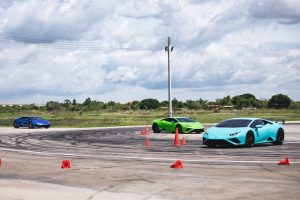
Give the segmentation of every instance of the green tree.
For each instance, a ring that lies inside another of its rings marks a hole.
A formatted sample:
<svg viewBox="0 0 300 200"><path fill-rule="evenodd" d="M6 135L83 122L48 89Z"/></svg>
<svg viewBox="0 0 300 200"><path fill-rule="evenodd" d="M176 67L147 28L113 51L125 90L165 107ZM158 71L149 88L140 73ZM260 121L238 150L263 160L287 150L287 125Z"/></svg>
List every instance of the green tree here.
<svg viewBox="0 0 300 200"><path fill-rule="evenodd" d="M255 96L249 93L247 93L245 94L239 95L232 98L232 102L235 107L240 109L246 107L257 107L259 105L259 101L257 100Z"/></svg>
<svg viewBox="0 0 300 200"><path fill-rule="evenodd" d="M200 108L198 103L196 101L192 100L187 100L185 104L188 109L192 109L195 110Z"/></svg>
<svg viewBox="0 0 300 200"><path fill-rule="evenodd" d="M223 106L227 106L232 105L232 101L230 96L229 95L225 97L224 97L221 99L217 99L216 102L218 105Z"/></svg>
<svg viewBox="0 0 300 200"><path fill-rule="evenodd" d="M76 106L77 102L76 103L76 99L73 99L72 104L74 106Z"/></svg>
<svg viewBox="0 0 300 200"><path fill-rule="evenodd" d="M140 109L156 109L160 107L160 104L158 100L156 99L149 98L147 99L142 100L139 104Z"/></svg>
<svg viewBox="0 0 300 200"><path fill-rule="evenodd" d="M69 110L71 105L72 105L71 101L68 99L66 99L63 104L63 107L67 109L65 110Z"/></svg>
<svg viewBox="0 0 300 200"><path fill-rule="evenodd" d="M270 108L274 108L278 109L287 108L289 107L292 101L287 95L281 94L277 94L272 96L268 103L268 107Z"/></svg>
<svg viewBox="0 0 300 200"><path fill-rule="evenodd" d="M60 106L59 102L55 101L50 101L46 103L46 109L50 112L54 113L60 110Z"/></svg>
<svg viewBox="0 0 300 200"><path fill-rule="evenodd" d="M183 107L183 103L180 101L178 101L175 97L172 101L172 104L173 108L182 108Z"/></svg>
<svg viewBox="0 0 300 200"><path fill-rule="evenodd" d="M160 107L168 107L169 103L168 101L163 101L160 103Z"/></svg>
<svg viewBox="0 0 300 200"><path fill-rule="evenodd" d="M84 106L88 106L92 104L92 101L90 97L88 97L83 103Z"/></svg>

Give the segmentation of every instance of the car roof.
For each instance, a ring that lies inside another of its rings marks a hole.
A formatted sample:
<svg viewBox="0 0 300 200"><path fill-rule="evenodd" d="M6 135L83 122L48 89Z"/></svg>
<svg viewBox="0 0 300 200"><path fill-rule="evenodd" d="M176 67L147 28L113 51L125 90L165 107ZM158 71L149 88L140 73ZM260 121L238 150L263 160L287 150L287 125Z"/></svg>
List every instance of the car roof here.
<svg viewBox="0 0 300 200"><path fill-rule="evenodd" d="M260 119L262 118L247 117L238 117L234 118L226 119L228 120L237 119L246 120L253 120L251 121L255 120Z"/></svg>
<svg viewBox="0 0 300 200"><path fill-rule="evenodd" d="M189 118L190 120L190 117L186 117L176 116L171 118Z"/></svg>
<svg viewBox="0 0 300 200"><path fill-rule="evenodd" d="M19 117L22 118L42 118L38 116L22 116L24 117Z"/></svg>

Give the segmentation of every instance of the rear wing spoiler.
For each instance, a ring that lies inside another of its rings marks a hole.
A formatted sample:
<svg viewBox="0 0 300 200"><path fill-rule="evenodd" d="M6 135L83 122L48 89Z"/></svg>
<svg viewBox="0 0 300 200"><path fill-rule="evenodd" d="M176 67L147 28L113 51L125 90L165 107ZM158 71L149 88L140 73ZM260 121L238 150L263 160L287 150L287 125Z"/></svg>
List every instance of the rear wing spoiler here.
<svg viewBox="0 0 300 200"><path fill-rule="evenodd" d="M284 119L273 119L275 118L271 119L273 118L269 119L271 118L267 119L273 122L278 123L279 123L284 125L286 120Z"/></svg>

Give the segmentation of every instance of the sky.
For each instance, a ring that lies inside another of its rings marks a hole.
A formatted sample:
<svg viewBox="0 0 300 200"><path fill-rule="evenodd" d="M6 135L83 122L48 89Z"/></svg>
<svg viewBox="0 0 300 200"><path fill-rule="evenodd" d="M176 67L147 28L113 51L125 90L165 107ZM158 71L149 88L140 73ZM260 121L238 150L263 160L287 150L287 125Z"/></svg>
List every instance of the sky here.
<svg viewBox="0 0 300 200"><path fill-rule="evenodd" d="M172 97L183 101L188 100L206 99L211 101L228 95L233 96L251 92L259 99L270 99L272 95L281 93L290 96L295 101L300 101L300 0L135 0L85 0L0 0L0 104L45 103L50 100L62 102L66 99L82 102L89 97L94 100L107 102L111 100L123 103L148 98L155 98L161 101L168 99L167 53L165 47L169 36L173 50L170 54L170 61L172 81Z"/></svg>

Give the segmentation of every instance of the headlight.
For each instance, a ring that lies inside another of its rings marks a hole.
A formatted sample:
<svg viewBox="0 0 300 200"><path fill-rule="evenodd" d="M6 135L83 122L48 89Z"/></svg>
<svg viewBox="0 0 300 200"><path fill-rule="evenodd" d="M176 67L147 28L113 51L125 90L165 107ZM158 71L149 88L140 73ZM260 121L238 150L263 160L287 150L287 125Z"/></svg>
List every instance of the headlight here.
<svg viewBox="0 0 300 200"><path fill-rule="evenodd" d="M230 136L234 136L239 134L240 132L241 131L229 134Z"/></svg>
<svg viewBox="0 0 300 200"><path fill-rule="evenodd" d="M204 132L203 136L208 136L208 132Z"/></svg>

